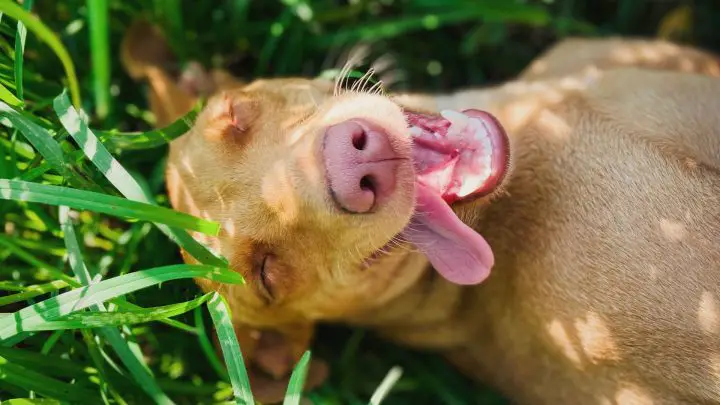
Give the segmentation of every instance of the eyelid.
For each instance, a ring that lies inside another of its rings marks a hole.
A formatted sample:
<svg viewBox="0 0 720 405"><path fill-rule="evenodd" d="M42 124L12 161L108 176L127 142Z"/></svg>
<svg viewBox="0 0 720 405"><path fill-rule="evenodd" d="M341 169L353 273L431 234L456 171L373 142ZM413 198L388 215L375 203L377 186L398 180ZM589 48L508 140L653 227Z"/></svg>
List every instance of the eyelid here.
<svg viewBox="0 0 720 405"><path fill-rule="evenodd" d="M268 303L274 300L274 296L269 272L267 267L272 255L265 252L258 254L258 258L255 263L255 283L259 292L263 299L267 301Z"/></svg>
<svg viewBox="0 0 720 405"><path fill-rule="evenodd" d="M260 278L264 288L271 297L273 296L270 284L268 280L268 276L266 266L270 255L266 254L263 258L260 270Z"/></svg>

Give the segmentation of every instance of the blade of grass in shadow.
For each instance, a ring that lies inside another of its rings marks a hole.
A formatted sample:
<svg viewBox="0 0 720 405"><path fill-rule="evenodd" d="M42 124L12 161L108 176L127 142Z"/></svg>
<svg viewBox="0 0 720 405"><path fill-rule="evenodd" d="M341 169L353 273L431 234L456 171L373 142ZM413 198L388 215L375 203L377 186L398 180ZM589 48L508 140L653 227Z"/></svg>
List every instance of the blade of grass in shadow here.
<svg viewBox="0 0 720 405"><path fill-rule="evenodd" d="M4 102L0 102L0 116L7 118L15 128L19 130L33 147L37 150L58 173L62 175L66 175L66 169L65 162L62 150L59 145L52 137L47 130L25 118L17 111Z"/></svg>
<svg viewBox="0 0 720 405"><path fill-rule="evenodd" d="M225 300L219 293L215 292L209 301L207 306L215 327L232 386L235 399L238 404L253 405L254 401L249 382L249 378L247 373L240 348L231 319L230 311Z"/></svg>
<svg viewBox="0 0 720 405"><path fill-rule="evenodd" d="M368 405L379 405L386 397L389 393L392 388L402 376L402 368L396 366L391 368L381 383L376 389L371 398Z"/></svg>
<svg viewBox="0 0 720 405"><path fill-rule="evenodd" d="M48 275L61 280L68 284L68 285L76 287L81 285L76 280L66 274L60 269L45 262L18 246L10 237L0 234L0 246L2 246L9 250L12 254L39 270L47 272Z"/></svg>
<svg viewBox="0 0 720 405"><path fill-rule="evenodd" d="M135 291L172 280L190 278L204 278L222 283L237 284L243 284L243 279L239 274L226 269L204 265L183 265L172 265L143 270L105 280L85 287L74 289L24 308L0 319L0 339L4 340L23 332L25 328L41 323L48 319L54 319Z"/></svg>
<svg viewBox="0 0 720 405"><path fill-rule="evenodd" d="M23 398L13 398L2 403L5 405L62 405L62 402L52 399Z"/></svg>
<svg viewBox="0 0 720 405"><path fill-rule="evenodd" d="M10 384L32 391L36 392L44 396L72 403L87 403L89 399L94 398L99 399L98 395L90 389L73 384L69 384L53 378L48 377L40 373L12 363L0 355L0 379Z"/></svg>
<svg viewBox="0 0 720 405"><path fill-rule="evenodd" d="M17 96L20 100L24 100L23 66L24 60L24 52L27 30L22 20L18 20L15 41L15 58L14 67L16 91ZM25 0L22 4L25 11L29 13L32 8L33 0Z"/></svg>
<svg viewBox="0 0 720 405"><path fill-rule="evenodd" d="M165 224L216 236L219 231L219 224L167 208L104 194L64 187L47 185L21 181L0 179L0 199L33 202L52 205L65 205L75 209L88 210L122 218L129 218Z"/></svg>
<svg viewBox="0 0 720 405"><path fill-rule="evenodd" d="M308 370L309 363L311 356L310 351L306 351L301 358L293 370L288 386L283 404L284 405L299 405L302 397L302 394Z"/></svg>
<svg viewBox="0 0 720 405"><path fill-rule="evenodd" d="M118 405L127 405L126 401L121 397L114 386L108 379L106 369L104 365L103 358L104 353L98 342L95 338L95 335L88 330L80 330L81 334L90 359L94 365L97 372L97 380L100 390L100 394L104 404L109 405L108 396L112 396L115 401Z"/></svg>
<svg viewBox="0 0 720 405"><path fill-rule="evenodd" d="M149 368L145 363L138 344L127 342L116 328L106 327L99 330L99 334L109 343L140 387L158 404L169 404L173 403L157 385ZM84 262L74 229L70 220L68 207L62 205L59 209L59 220L63 231L64 239L68 253L68 260L72 269L83 285L89 286L92 280L91 274ZM101 303L89 307L94 311L106 311L105 306Z"/></svg>
<svg viewBox="0 0 720 405"><path fill-rule="evenodd" d="M61 330L53 332L50 336L42 346L40 353L46 356L53 349L65 331Z"/></svg>
<svg viewBox="0 0 720 405"><path fill-rule="evenodd" d="M56 280L45 284L28 286L24 291L16 294L0 297L0 307L13 303L27 300L34 297L45 294L49 292L57 291L68 286L69 284L62 280Z"/></svg>
<svg viewBox="0 0 720 405"><path fill-rule="evenodd" d="M157 147L167 144L186 133L191 127L203 104L199 102L194 108L185 115L175 121L167 127L146 132L123 133L119 132L97 131L98 134L103 144L112 149L125 151L130 150L139 150Z"/></svg>
<svg viewBox="0 0 720 405"><path fill-rule="evenodd" d="M419 30L435 29L441 26L473 20L512 22L534 26L543 26L549 23L550 15L544 8L525 5L518 6L511 2L506 2L506 6L498 3L488 7L478 7L476 3L468 7L453 8L450 12L426 13L422 15L413 15L396 20L379 22L340 30L333 34L319 39L318 44L322 46L328 46L339 43L343 43L384 39L396 37L409 32Z"/></svg>
<svg viewBox="0 0 720 405"><path fill-rule="evenodd" d="M23 22L27 29L37 35L39 39L47 44L55 53L63 65L68 81L74 106L80 106L81 104L79 87L74 65L70 56L63 44L49 28L36 17L26 11L16 3L11 0L0 0L0 11L12 18Z"/></svg>
<svg viewBox="0 0 720 405"><path fill-rule="evenodd" d="M222 379L229 382L229 375L218 357L208 336L203 319L201 306L195 309L194 314L195 328L201 348L211 365Z"/></svg>
<svg viewBox="0 0 720 405"><path fill-rule="evenodd" d="M95 109L97 117L104 120L110 112L111 106L110 87L111 69L109 53L109 41L108 4L107 0L86 0L88 12L93 83L95 98Z"/></svg>
<svg viewBox="0 0 720 405"><path fill-rule="evenodd" d="M86 122L70 104L67 94L64 90L54 101L54 108L63 125L70 135L79 145L86 155L93 163L120 192L127 198L131 200L154 204L152 200L137 182L108 151L89 128ZM202 263L221 267L227 265L227 260L213 252L204 245L194 239L185 230L172 228L172 224L161 221L157 221L158 228L195 258Z"/></svg>
<svg viewBox="0 0 720 405"><path fill-rule="evenodd" d="M162 319L176 316L195 309L210 299L210 294L206 294L192 300L184 302L149 308L145 308L137 310L121 310L110 312L93 312L73 313L56 320L49 320L25 330L30 331L57 330L66 329L80 329L123 326L124 325L128 326L136 324L157 321Z"/></svg>

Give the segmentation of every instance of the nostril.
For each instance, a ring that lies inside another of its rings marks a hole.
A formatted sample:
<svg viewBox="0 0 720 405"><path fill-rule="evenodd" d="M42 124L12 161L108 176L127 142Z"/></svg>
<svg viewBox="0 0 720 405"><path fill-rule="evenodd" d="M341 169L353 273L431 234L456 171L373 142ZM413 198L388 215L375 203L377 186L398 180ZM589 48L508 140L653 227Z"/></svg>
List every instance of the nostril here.
<svg viewBox="0 0 720 405"><path fill-rule="evenodd" d="M360 188L365 191L370 191L374 193L376 193L376 187L374 179L371 176L367 175L361 178L360 183Z"/></svg>
<svg viewBox="0 0 720 405"><path fill-rule="evenodd" d="M354 133L353 135L352 142L353 146L358 150L362 150L365 148L367 141L367 137L366 132L363 130L358 133Z"/></svg>

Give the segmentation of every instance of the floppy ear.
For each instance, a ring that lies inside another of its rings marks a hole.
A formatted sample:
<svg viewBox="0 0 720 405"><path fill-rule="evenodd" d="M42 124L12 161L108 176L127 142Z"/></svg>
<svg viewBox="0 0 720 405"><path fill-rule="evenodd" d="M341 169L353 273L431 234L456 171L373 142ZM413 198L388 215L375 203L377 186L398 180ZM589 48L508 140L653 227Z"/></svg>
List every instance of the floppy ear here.
<svg viewBox="0 0 720 405"><path fill-rule="evenodd" d="M128 74L137 81L146 81L149 86L149 102L151 111L156 117L156 127L166 126L190 111L199 98L188 89L181 87L170 73L171 68L177 63L171 49L159 28L144 20L138 20L130 26L121 43L121 61Z"/></svg>

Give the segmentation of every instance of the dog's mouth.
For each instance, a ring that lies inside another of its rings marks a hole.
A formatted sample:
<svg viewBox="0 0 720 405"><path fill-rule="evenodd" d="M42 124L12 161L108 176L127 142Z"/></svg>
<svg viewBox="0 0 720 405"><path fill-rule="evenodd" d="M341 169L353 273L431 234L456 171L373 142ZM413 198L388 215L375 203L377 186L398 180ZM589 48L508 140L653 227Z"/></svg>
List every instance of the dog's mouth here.
<svg viewBox="0 0 720 405"><path fill-rule="evenodd" d="M478 110L467 110L460 112L446 109L438 116L408 112L405 113L413 141L413 159L418 181L440 196L449 204L459 200L467 200L491 193L501 181L506 172L508 152L508 143L502 127L492 115Z"/></svg>
<svg viewBox="0 0 720 405"><path fill-rule="evenodd" d="M412 142L413 165L415 169L415 210L409 223L396 239L410 242L426 255L435 269L449 281L459 284L478 284L487 277L494 262L492 250L483 237L463 223L448 205L458 201L467 201L492 193L502 181L506 173L509 159L509 143L504 130L497 120L490 114L479 110L466 110L461 112L446 110L439 115L426 114L404 111ZM391 248L393 241L372 254L368 259L374 260Z"/></svg>

